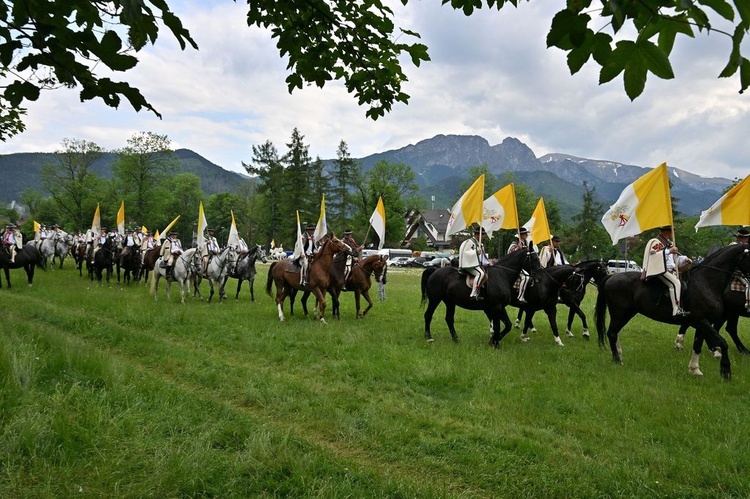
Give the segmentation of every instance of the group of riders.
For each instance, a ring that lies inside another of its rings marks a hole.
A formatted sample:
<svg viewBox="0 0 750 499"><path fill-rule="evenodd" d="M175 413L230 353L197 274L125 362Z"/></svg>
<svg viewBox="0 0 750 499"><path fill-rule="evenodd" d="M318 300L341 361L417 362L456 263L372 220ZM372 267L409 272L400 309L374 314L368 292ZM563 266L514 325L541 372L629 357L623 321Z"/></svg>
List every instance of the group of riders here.
<svg viewBox="0 0 750 499"><path fill-rule="evenodd" d="M688 257L681 255L672 240L672 226L660 226L658 235L647 242L643 258L643 279L657 278L666 285L672 305L672 316L687 316L691 313L683 309L680 302L682 285L679 276L679 271L690 266L692 262ZM480 301L480 287L485 274L483 266L490 264L482 243L482 238L487 236L485 230L478 225L473 232L473 236L462 243L459 249L459 268L466 273L474 276L470 297ZM561 237L552 235L549 244L541 249L539 256L541 268L569 264L560 247ZM508 254L529 247L529 232L525 227L521 227L517 236L507 250ZM518 281L518 294L517 298L520 303L526 303L525 294L531 275L525 270L521 270ZM736 240L731 244L747 244L750 237L750 231L741 227L735 234ZM746 289L746 293L750 294L750 289Z"/></svg>
<svg viewBox="0 0 750 499"><path fill-rule="evenodd" d="M316 242L314 233L316 228L316 224L306 224L306 231L301 235L302 251L300 255L295 262L300 266L300 281L302 286L308 286L307 280L308 270L310 264L321 245L321 239ZM342 240L351 250L347 255L347 259L345 267L345 280L351 270L352 265L358 262L364 245L359 245L354 238L352 229L347 228L344 232Z"/></svg>

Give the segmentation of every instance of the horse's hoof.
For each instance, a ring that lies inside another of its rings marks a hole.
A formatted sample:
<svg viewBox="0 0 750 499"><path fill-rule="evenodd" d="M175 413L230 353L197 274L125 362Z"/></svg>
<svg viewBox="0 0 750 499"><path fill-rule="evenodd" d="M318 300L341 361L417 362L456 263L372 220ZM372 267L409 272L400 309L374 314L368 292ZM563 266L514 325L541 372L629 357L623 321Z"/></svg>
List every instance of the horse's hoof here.
<svg viewBox="0 0 750 499"><path fill-rule="evenodd" d="M566 334L568 338L573 338L574 336L574 335L570 330L566 330Z"/></svg>
<svg viewBox="0 0 750 499"><path fill-rule="evenodd" d="M721 374L724 380L731 380L732 375L731 373L731 369L722 369L721 372Z"/></svg>
<svg viewBox="0 0 750 499"><path fill-rule="evenodd" d="M526 343L530 341L530 337L528 335L522 334L520 339L521 339L522 342Z"/></svg>
<svg viewBox="0 0 750 499"><path fill-rule="evenodd" d="M535 333L537 332L537 329L534 327L533 326L530 330L530 332Z"/></svg>
<svg viewBox="0 0 750 499"><path fill-rule="evenodd" d="M427 343L434 343L434 338L428 338L426 339Z"/></svg>
<svg viewBox="0 0 750 499"><path fill-rule="evenodd" d="M590 335L588 330L586 330L583 332L583 336L584 340L588 340L590 339Z"/></svg>
<svg viewBox="0 0 750 499"><path fill-rule="evenodd" d="M699 377L703 376L703 374L701 370L697 367L690 367L689 370L689 374L693 375L694 376Z"/></svg>
<svg viewBox="0 0 750 499"><path fill-rule="evenodd" d="M327 324L326 320L324 318L320 318L320 323L323 324Z"/></svg>
<svg viewBox="0 0 750 499"><path fill-rule="evenodd" d="M563 342L562 341L559 337L555 337L555 343L559 346L564 346Z"/></svg>
<svg viewBox="0 0 750 499"><path fill-rule="evenodd" d="M722 354L720 350L717 349L712 352L713 358L717 359L721 359L722 358Z"/></svg>
<svg viewBox="0 0 750 499"><path fill-rule="evenodd" d="M520 329L520 321L518 320L516 320L514 326L516 329Z"/></svg>
<svg viewBox="0 0 750 499"><path fill-rule="evenodd" d="M674 347L675 350L679 352L682 352L684 348L682 343L675 342Z"/></svg>

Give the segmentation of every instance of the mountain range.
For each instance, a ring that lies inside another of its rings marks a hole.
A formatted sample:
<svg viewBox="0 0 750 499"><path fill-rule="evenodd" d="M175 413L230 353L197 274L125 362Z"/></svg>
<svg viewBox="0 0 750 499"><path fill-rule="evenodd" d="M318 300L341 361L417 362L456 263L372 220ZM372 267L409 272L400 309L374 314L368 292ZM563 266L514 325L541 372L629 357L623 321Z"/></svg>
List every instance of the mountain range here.
<svg viewBox="0 0 750 499"><path fill-rule="evenodd" d="M433 207L449 209L461 193L461 184L468 181L468 169L484 164L492 174L501 180L506 172L512 172L515 182L525 184L541 196L558 201L563 218L567 218L579 212L583 193L583 179L595 189L597 200L607 207L613 203L625 187L647 172L649 168L610 161L581 158L562 153L553 153L539 157L525 144L516 138L508 137L499 144L491 145L482 136L438 135L414 144L357 159L365 172L379 161L400 162L412 166L421 195L429 201L434 196ZM41 189L40 173L44 164L56 161L53 153L16 153L0 155L0 202L8 203L19 198L21 192L28 188ZM677 168L669 167L673 196L678 199L677 210L684 215L697 215L715 202L732 182L728 179L703 177ZM209 161L189 149L177 149L175 153L180 162L182 172L193 173L200 178L203 191L209 195L221 192L235 192L239 186L252 180L247 176L227 170ZM92 168L96 173L107 178L111 177L111 166L118 156L113 153L106 153ZM333 160L325 160L329 166Z"/></svg>

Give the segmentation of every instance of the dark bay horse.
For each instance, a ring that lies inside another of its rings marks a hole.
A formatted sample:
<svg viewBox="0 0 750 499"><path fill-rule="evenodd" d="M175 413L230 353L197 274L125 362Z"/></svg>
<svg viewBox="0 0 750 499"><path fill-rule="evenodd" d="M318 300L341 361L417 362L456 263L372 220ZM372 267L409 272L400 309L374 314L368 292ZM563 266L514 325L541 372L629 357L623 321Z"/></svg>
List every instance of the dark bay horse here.
<svg viewBox="0 0 750 499"><path fill-rule="evenodd" d="M137 283L140 279L141 259L140 248L134 247L129 249L123 249L119 257L119 268L123 270L123 279L126 284L130 284L131 279ZM118 283L119 281L119 273L118 275Z"/></svg>
<svg viewBox="0 0 750 499"><path fill-rule="evenodd" d="M586 288L589 283L593 283L596 287L608 273L606 265L602 262L598 260L589 260L577 264L573 266L576 270L566 279L559 291L559 302L569 307L569 310L566 329L566 335L570 338L575 337L571 329L574 320L577 315L580 318L583 326L583 339L588 340L590 336L586 315L580 307L586 292ZM520 306L515 325L518 328L525 310L525 306ZM532 333L536 331L532 323L531 329ZM561 342L555 341L562 346Z"/></svg>
<svg viewBox="0 0 750 499"><path fill-rule="evenodd" d="M512 327L505 308L510 302L514 294L513 285L522 268L532 272L540 268L538 254L523 249L504 256L494 264L486 268L487 283L480 291L480 299L476 300L469 297L471 291L466 282L467 277L455 267L444 267L434 270L430 268L426 269L421 279L422 305L426 300L428 304L424 314L425 324L424 335L428 342L433 341L430 329L431 320L438 305L443 301L446 306L445 320L454 342L459 340L454 326L455 306L471 310L482 310L494 326L490 344L498 348L499 343ZM500 320L504 325L503 331L500 328Z"/></svg>
<svg viewBox="0 0 750 499"><path fill-rule="evenodd" d="M684 276L689 285L683 290L681 304L685 310L690 311L690 316L672 316L672 306L665 286L656 279L642 281L640 272L618 273L604 278L599 288L595 311L595 317L600 345L604 345L606 332L614 362L621 363L622 352L618 337L619 331L638 313L660 322L678 325L686 324L696 329L696 338L689 366L689 373L701 376L699 365L700 347L705 340L710 348L718 347L721 353L720 372L725 379L731 379L731 365L726 341L717 333L712 324L724 318L725 308L722 296L735 272L750 276L750 250L748 244L736 244L719 249L704 259L702 263L685 272ZM608 309L610 316L609 328L605 329L605 316Z"/></svg>
<svg viewBox="0 0 750 499"><path fill-rule="evenodd" d="M112 275L116 252L116 245L112 239L107 238L105 242L97 251L93 258L93 263L89 271L89 273L92 282L96 276L97 283L98 281L100 284L104 275L108 284Z"/></svg>
<svg viewBox="0 0 750 499"><path fill-rule="evenodd" d="M10 261L10 255L5 247L0 249L0 267L4 270L6 282L9 289L11 288L10 273L10 269L23 268L27 276L27 282L30 287L33 283L33 279L36 267L46 270L43 257L37 248L33 243L26 243L16 255L14 263ZM0 288L2 288L2 281L0 278Z"/></svg>
<svg viewBox="0 0 750 499"><path fill-rule="evenodd" d="M149 272L154 270L154 265L157 260L160 256L161 245L155 245L152 249L146 250L143 260L142 270L142 274L144 278L144 283L148 282L148 278Z"/></svg>
<svg viewBox="0 0 750 499"><path fill-rule="evenodd" d="M240 256L236 264L234 271L227 276L238 279L235 299L238 300L243 280L247 280L250 289L251 301L254 301L254 280L257 272L255 264L258 259L263 263L267 262L265 250L258 244L243 255Z"/></svg>
<svg viewBox="0 0 750 499"><path fill-rule="evenodd" d="M272 263L269 269L266 287L266 293L271 296L272 283L276 283L276 294L275 301L280 321L284 321L283 303L287 295L291 295L293 289L306 291L310 291L316 298L321 323L325 323L325 315L326 302L325 295L330 283L330 269L334 254L345 250L349 247L335 236L331 236L320 248L308 268L308 286L302 287L300 283L300 269L291 258Z"/></svg>

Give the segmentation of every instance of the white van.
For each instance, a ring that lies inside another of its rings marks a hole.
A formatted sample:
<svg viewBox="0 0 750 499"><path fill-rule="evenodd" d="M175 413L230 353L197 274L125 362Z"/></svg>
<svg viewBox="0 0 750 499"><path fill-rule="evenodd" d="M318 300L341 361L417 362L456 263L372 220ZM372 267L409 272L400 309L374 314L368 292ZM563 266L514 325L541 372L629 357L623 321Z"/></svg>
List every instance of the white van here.
<svg viewBox="0 0 750 499"><path fill-rule="evenodd" d="M624 260L609 260L607 263L607 270L609 274L613 274L617 273L633 271L642 272L643 269L634 261Z"/></svg>

